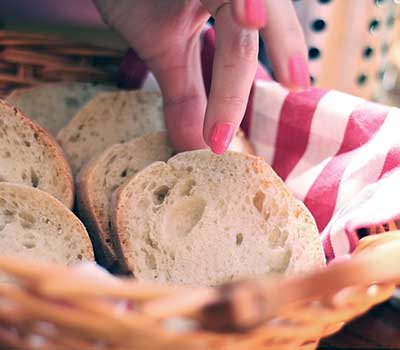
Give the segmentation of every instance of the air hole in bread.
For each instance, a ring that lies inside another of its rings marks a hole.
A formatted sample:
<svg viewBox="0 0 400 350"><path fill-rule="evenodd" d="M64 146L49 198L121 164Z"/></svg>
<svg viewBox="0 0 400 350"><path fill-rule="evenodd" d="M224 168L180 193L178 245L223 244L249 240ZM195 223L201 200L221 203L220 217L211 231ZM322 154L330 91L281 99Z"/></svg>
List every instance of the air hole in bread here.
<svg viewBox="0 0 400 350"><path fill-rule="evenodd" d="M36 247L35 242L29 241L26 242L25 243L24 241L23 246L28 249L32 249Z"/></svg>
<svg viewBox="0 0 400 350"><path fill-rule="evenodd" d="M74 134L69 137L68 141L72 143L74 143L78 141L80 137L80 134L78 133L76 134Z"/></svg>
<svg viewBox="0 0 400 350"><path fill-rule="evenodd" d="M168 194L170 189L168 186L164 185L159 187L153 192L153 203L156 205L161 205L164 201Z"/></svg>
<svg viewBox="0 0 400 350"><path fill-rule="evenodd" d="M26 223L34 224L36 221L34 216L27 212L22 211L18 213L18 215L22 220L28 222Z"/></svg>
<svg viewBox="0 0 400 350"><path fill-rule="evenodd" d="M287 269L289 265L291 257L292 257L292 253L291 249L286 249L281 256L274 259L271 263L271 272L280 273L284 273Z"/></svg>
<svg viewBox="0 0 400 350"><path fill-rule="evenodd" d="M4 158L10 158L11 157L11 153L9 151L5 151L4 154Z"/></svg>
<svg viewBox="0 0 400 350"><path fill-rule="evenodd" d="M240 246L242 244L243 240L243 235L242 233L238 233L236 236L236 245Z"/></svg>
<svg viewBox="0 0 400 350"><path fill-rule="evenodd" d="M82 260L83 258L82 254L78 254L77 257L78 260Z"/></svg>
<svg viewBox="0 0 400 350"><path fill-rule="evenodd" d="M143 250L144 254L145 252L145 262L148 268L152 270L156 270L157 269L157 265L156 260L154 254L151 253L144 249Z"/></svg>
<svg viewBox="0 0 400 350"><path fill-rule="evenodd" d="M183 237L189 234L201 219L203 215L206 206L206 202L202 199L197 197L183 197L174 204L174 206L170 207L165 216L164 229L168 236L175 237Z"/></svg>
<svg viewBox="0 0 400 350"><path fill-rule="evenodd" d="M35 132L33 136L34 136L35 140L38 140L39 136L37 132Z"/></svg>
<svg viewBox="0 0 400 350"><path fill-rule="evenodd" d="M33 228L33 224L30 223L25 221L21 221L21 226L25 229L31 229Z"/></svg>
<svg viewBox="0 0 400 350"><path fill-rule="evenodd" d="M15 216L16 212L14 210L6 209L4 211L4 215L8 217L12 217Z"/></svg>
<svg viewBox="0 0 400 350"><path fill-rule="evenodd" d="M188 196L192 194L193 187L197 184L196 183L194 179L190 179L182 186L181 195L182 196Z"/></svg>
<svg viewBox="0 0 400 350"><path fill-rule="evenodd" d="M29 148L31 146L30 142L25 140L24 142L25 146Z"/></svg>
<svg viewBox="0 0 400 350"><path fill-rule="evenodd" d="M24 170L21 175L21 179L24 181L26 180L28 176L27 175L25 170Z"/></svg>
<svg viewBox="0 0 400 350"><path fill-rule="evenodd" d="M34 169L32 167L31 170L31 182L33 187L36 188L38 187L39 183L39 178Z"/></svg>
<svg viewBox="0 0 400 350"><path fill-rule="evenodd" d="M284 247L288 237L288 231L277 226L276 225L268 235L267 239L270 247L274 249L279 247L283 248Z"/></svg>
<svg viewBox="0 0 400 350"><path fill-rule="evenodd" d="M120 177L121 176L123 178L125 178L127 175L128 169L124 169L121 173Z"/></svg>
<svg viewBox="0 0 400 350"><path fill-rule="evenodd" d="M262 212L265 198L265 194L261 191L258 191L253 198L253 204L254 206L261 215Z"/></svg>
<svg viewBox="0 0 400 350"><path fill-rule="evenodd" d="M149 233L146 233L145 238L145 243L149 246L154 249L159 250L158 243L150 237Z"/></svg>

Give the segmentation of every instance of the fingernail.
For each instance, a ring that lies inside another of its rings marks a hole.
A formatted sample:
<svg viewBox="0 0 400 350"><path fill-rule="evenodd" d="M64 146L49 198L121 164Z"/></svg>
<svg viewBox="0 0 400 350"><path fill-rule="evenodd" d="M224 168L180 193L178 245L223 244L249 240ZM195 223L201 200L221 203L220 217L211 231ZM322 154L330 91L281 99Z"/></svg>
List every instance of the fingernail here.
<svg viewBox="0 0 400 350"><path fill-rule="evenodd" d="M305 89L310 87L310 82L308 66L306 61L303 55L299 54L295 54L289 59L288 66L290 85L291 88L298 88Z"/></svg>
<svg viewBox="0 0 400 350"><path fill-rule="evenodd" d="M266 15L264 5L264 1L262 0L245 0L245 7L244 5L245 15L246 19L252 26L259 27L265 26L266 22Z"/></svg>
<svg viewBox="0 0 400 350"><path fill-rule="evenodd" d="M227 150L234 135L235 129L234 125L230 123L217 123L212 127L211 135L209 140L211 149L214 153L219 154L223 154Z"/></svg>

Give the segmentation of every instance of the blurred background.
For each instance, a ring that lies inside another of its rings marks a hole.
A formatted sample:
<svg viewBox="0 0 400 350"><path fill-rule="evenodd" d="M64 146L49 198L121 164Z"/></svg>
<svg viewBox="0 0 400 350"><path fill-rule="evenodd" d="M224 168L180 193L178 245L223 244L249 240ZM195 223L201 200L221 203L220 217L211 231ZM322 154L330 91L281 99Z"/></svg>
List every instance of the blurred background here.
<svg viewBox="0 0 400 350"><path fill-rule="evenodd" d="M309 59L312 84L318 87L335 89L380 102L400 105L400 92L399 71L400 67L399 22L397 18L400 0L296 0L294 4L305 33L309 51ZM7 75L19 75L21 70L21 58L9 49L16 49L15 42L8 40L7 33L16 31L27 34L40 33L48 33L59 36L60 40L73 40L115 50L114 57L128 48L127 44L115 33L106 28L93 5L91 0L54 1L50 0L0 0L0 25L3 33L0 39L0 81L6 80L10 86L19 82L8 81ZM34 76L42 74L40 68L36 69L34 60L22 59L24 66L22 74ZM93 54L85 56L84 64L94 57L103 64L116 64L116 60L107 61ZM36 47L25 45L25 49L44 54L49 54L45 49L40 50ZM269 68L267 56L260 51L260 60ZM98 61L93 67L100 69ZM45 74L49 80L53 75ZM73 52L78 57L79 51ZM22 49L23 44L16 48ZM54 52L51 52L49 62ZM48 40L47 45L52 46ZM107 57L112 54L108 52Z"/></svg>

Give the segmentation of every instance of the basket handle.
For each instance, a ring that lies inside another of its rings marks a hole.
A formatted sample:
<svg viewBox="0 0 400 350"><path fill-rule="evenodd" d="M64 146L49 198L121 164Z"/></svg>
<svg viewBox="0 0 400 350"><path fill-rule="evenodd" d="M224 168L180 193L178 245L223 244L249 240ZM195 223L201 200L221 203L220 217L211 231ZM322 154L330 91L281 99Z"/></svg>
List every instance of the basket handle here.
<svg viewBox="0 0 400 350"><path fill-rule="evenodd" d="M252 328L262 323L289 305L315 300L319 300L323 297L332 296L349 287L360 287L367 288L372 285L387 284L391 285L386 291L385 298L389 298L396 282L400 284L400 231L395 231L373 236L369 236L363 239L349 261L329 266L320 271L304 276L285 279L266 279L262 281L251 280L233 283L219 288L220 296L216 302L206 306L202 311L202 319L205 326L218 330L242 330Z"/></svg>

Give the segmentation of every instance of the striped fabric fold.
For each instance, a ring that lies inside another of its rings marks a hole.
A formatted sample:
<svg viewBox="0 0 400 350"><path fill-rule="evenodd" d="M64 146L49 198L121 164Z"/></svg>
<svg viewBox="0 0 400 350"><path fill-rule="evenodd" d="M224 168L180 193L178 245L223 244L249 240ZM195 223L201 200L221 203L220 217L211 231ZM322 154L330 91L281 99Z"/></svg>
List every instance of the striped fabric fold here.
<svg viewBox="0 0 400 350"><path fill-rule="evenodd" d="M350 252L355 248L360 237L360 232L370 232L369 228L396 222L400 217L400 206L398 200L400 193L400 109L369 102L359 98L335 91L324 91L312 89L298 93L290 93L275 83L267 82L256 82L253 116L249 137L259 155L270 161L275 169L295 195L304 202L315 218L328 260ZM262 132L267 126L269 131Z"/></svg>
<svg viewBox="0 0 400 350"><path fill-rule="evenodd" d="M400 207L398 203L400 196L400 109L369 102L357 97L332 90L327 91L313 88L303 92L290 92L272 80L264 68L260 65L257 71L242 127L255 148L257 154L265 159L285 181L291 191L304 202L314 217L320 232L323 245L328 260L351 252L357 245L360 238L367 234L374 234L400 227ZM127 54L121 69L120 81L124 87L158 91L159 87L154 77L132 50ZM214 42L215 36L212 28L207 27L201 35L202 45L201 56L205 90L208 94L212 81L212 65L215 47Z"/></svg>

